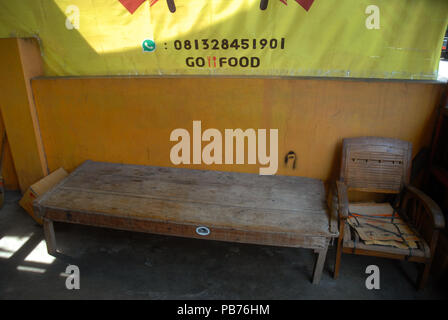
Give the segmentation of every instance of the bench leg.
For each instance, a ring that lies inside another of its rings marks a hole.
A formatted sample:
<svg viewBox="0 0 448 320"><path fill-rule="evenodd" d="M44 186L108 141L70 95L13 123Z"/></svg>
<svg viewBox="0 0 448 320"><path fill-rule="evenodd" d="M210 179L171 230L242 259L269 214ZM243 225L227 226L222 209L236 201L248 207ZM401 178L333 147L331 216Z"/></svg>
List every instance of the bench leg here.
<svg viewBox="0 0 448 320"><path fill-rule="evenodd" d="M44 232L45 238L48 254L52 255L56 254L56 242L54 230L53 221L44 218L43 223Z"/></svg>
<svg viewBox="0 0 448 320"><path fill-rule="evenodd" d="M327 247L320 249L314 251L318 254L317 257L315 264L312 283L315 284L319 284L324 266L326 258L328 247L329 246L325 246Z"/></svg>

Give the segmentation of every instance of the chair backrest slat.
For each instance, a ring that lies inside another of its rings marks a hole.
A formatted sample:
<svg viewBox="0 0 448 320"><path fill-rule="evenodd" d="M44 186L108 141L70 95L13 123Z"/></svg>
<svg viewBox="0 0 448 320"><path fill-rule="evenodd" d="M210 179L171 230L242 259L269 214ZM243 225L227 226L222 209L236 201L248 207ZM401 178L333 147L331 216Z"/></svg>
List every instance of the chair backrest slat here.
<svg viewBox="0 0 448 320"><path fill-rule="evenodd" d="M369 192L398 193L402 190L404 184L409 183L412 152L412 145L408 142L396 139L373 137L361 137L357 138L348 138L343 140L343 152L340 176L349 189Z"/></svg>

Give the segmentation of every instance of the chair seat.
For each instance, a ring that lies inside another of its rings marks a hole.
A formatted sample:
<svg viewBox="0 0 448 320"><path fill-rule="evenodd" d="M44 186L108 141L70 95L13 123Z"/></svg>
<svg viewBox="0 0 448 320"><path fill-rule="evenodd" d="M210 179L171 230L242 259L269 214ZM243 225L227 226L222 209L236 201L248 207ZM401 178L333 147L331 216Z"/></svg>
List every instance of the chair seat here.
<svg viewBox="0 0 448 320"><path fill-rule="evenodd" d="M381 253L397 255L402 255L407 257L411 257L430 258L431 254L430 251L429 246L424 240L420 238L417 242L418 248L412 249L403 249L395 247L390 246L378 245L367 245L360 239L355 230L354 230L346 223L344 228L344 232L343 247L345 248L360 249L364 250L375 251Z"/></svg>
<svg viewBox="0 0 448 320"><path fill-rule="evenodd" d="M355 248L372 251L380 252L384 254L395 254L409 257L411 256L416 257L429 258L431 254L427 243L403 220L395 213L391 205L387 203L362 202L360 203L349 203L349 217L346 223L344 234L344 247L349 248Z"/></svg>

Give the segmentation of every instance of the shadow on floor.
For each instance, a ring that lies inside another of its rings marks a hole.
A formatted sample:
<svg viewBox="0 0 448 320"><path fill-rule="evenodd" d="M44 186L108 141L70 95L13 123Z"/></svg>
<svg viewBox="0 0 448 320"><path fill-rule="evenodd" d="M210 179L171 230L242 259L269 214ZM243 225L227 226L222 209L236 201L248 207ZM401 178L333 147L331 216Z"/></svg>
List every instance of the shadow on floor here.
<svg viewBox="0 0 448 320"><path fill-rule="evenodd" d="M7 192L4 208L0 212L0 299L442 299L448 297L447 282L432 278L426 289L420 292L414 289L414 282L417 275L417 268L415 264L371 257L343 255L339 280L333 280L331 276L335 251L329 250L325 269L320 285L312 285L310 281L314 260L312 250L229 243L153 235L65 224L54 224L60 253L55 257L47 255L42 230L18 205L19 193ZM381 273L381 290L367 290L365 286L365 268L372 264L378 265ZM65 269L70 264L76 264L80 268L81 290L67 290L65 286Z"/></svg>

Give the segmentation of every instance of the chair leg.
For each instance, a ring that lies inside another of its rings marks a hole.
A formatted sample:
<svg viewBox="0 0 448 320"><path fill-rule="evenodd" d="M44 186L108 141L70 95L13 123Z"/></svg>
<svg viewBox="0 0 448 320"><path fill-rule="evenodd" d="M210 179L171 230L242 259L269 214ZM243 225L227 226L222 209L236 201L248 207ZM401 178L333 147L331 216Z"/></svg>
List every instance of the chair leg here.
<svg viewBox="0 0 448 320"><path fill-rule="evenodd" d="M338 244L337 248L335 264L334 269L334 273L333 278L336 279L338 278L339 274L340 265L342 253L342 242L341 244L338 238Z"/></svg>
<svg viewBox="0 0 448 320"><path fill-rule="evenodd" d="M342 253L343 244L344 230L345 221L341 220L339 222L339 235L337 243L337 247L335 263L334 270L333 278L336 279L338 278L339 274L340 265Z"/></svg>
<svg viewBox="0 0 448 320"><path fill-rule="evenodd" d="M418 282L418 290L423 290L426 285L427 281L428 280L431 267L431 261L430 261L426 263L425 263L424 267L420 274L419 273Z"/></svg>

